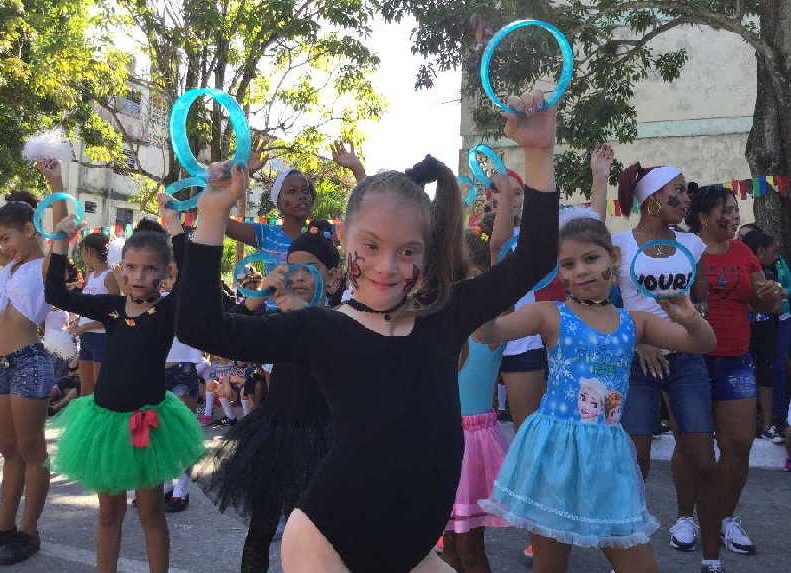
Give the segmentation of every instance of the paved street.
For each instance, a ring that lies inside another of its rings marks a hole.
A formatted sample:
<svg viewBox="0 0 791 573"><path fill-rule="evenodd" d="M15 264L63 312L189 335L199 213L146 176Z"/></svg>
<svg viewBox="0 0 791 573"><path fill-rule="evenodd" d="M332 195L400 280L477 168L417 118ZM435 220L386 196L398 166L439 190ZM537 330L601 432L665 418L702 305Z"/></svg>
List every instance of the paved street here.
<svg viewBox="0 0 791 573"><path fill-rule="evenodd" d="M759 555L747 557L730 554L725 556L728 573L791 573L791 475L777 470L753 468L741 505L741 511L746 528L758 545ZM81 490L79 486L54 478L41 529L43 544L41 554L22 565L11 568L15 573L88 573L92 571L94 534L97 506L96 497ZM241 546L246 529L245 524L233 517L218 513L193 485L190 508L186 512L169 516L172 544L171 573L234 573L238 571ZM662 529L653 537L662 572L697 573L700 555L678 553L668 546L667 527L674 518L675 501L667 461L656 461L648 484L649 506L662 523ZM527 537L518 529L491 531L486 539L495 573L514 573L528 571L520 553ZM129 506L124 535L119 573L148 573L142 536L134 510ZM599 553L587 550L575 550L570 571L576 573L609 573L609 568ZM280 572L277 544L271 547L274 572Z"/></svg>

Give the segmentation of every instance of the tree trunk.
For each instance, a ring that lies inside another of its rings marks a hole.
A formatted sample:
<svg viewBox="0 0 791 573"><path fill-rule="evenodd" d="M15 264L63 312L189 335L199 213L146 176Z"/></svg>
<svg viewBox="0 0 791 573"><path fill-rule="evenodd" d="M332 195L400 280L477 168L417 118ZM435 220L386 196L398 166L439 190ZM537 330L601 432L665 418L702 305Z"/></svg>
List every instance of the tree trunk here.
<svg viewBox="0 0 791 573"><path fill-rule="evenodd" d="M762 40L773 48L771 61L757 53L757 96L752 129L748 138L746 153L752 176L771 175L788 175L791 167L791 3L784 0L774 0L763 3L764 9L760 19L760 31ZM771 191L765 196L754 200L754 212L757 224L780 241L782 252L787 259L791 260L791 199L782 197Z"/></svg>

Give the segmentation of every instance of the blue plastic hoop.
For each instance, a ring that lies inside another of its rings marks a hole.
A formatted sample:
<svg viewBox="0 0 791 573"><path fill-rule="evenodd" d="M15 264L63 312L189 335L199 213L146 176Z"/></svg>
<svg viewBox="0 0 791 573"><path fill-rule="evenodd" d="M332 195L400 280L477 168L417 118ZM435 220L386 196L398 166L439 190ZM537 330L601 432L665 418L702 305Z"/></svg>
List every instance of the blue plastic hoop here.
<svg viewBox="0 0 791 573"><path fill-rule="evenodd" d="M665 299L671 299L688 293L695 281L697 272L697 265L694 256L687 247L675 240L654 240L645 243L638 248L630 264L630 277L636 289L645 296L656 300ZM662 296L650 291L642 284L638 280L635 269L637 259L641 252L657 246L669 246L676 249L686 256L690 263L691 269L686 285L683 289L678 289L676 294L669 296Z"/></svg>
<svg viewBox="0 0 791 573"><path fill-rule="evenodd" d="M42 219L47 208L51 206L54 202L62 200L69 201L74 204L76 217L75 223L78 225L82 223L85 214L83 205L74 197L66 193L59 192L49 195L40 201L34 213L33 220L34 226L37 232L44 237L51 240L59 240L67 238L67 234L63 232L55 233L48 233L43 230L43 223Z"/></svg>
<svg viewBox="0 0 791 573"><path fill-rule="evenodd" d="M172 196L179 191L193 187L200 187L205 188L207 184L205 179L198 177L190 177L170 184L164 192ZM185 211L193 209L197 207L198 200L203 191L202 191L185 200L179 200L175 198L167 203L165 207L178 211Z"/></svg>
<svg viewBox="0 0 791 573"><path fill-rule="evenodd" d="M466 176L458 176L457 181L460 186L468 188L468 192L462 201L465 206L471 206L474 202L477 197L478 193L477 187L475 183L470 177Z"/></svg>
<svg viewBox="0 0 791 573"><path fill-rule="evenodd" d="M191 177L200 177L205 179L209 176L207 168L198 162L190 147L186 133L187 116L192 105L198 98L205 95L212 98L227 109L230 121L236 137L236 149L233 164L246 165L251 153L251 136L249 126L243 110L234 98L222 90L211 88L190 89L174 102L170 118L170 135L175 155L181 165Z"/></svg>
<svg viewBox="0 0 791 573"><path fill-rule="evenodd" d="M480 153L487 157L496 171L501 174L507 174L508 170L502 159L493 148L484 144L479 144L468 151L468 164L471 171L476 180L487 189L495 189L494 183L485 173L478 160L477 154Z"/></svg>
<svg viewBox="0 0 791 573"><path fill-rule="evenodd" d="M512 32L520 28L534 26L542 28L551 33L557 42L563 57L563 65L560 78L557 87L545 101L545 109L557 104L568 88L572 80L574 59L572 49L565 35L555 26L539 20L527 19L513 22L503 27L491 38L484 51L481 62L480 77L484 91L491 101L503 111L521 115L525 114L510 107L497 96L491 84L489 76L489 70L494 53L500 42Z"/></svg>
<svg viewBox="0 0 791 573"><path fill-rule="evenodd" d="M270 298L274 293L272 289L256 290L248 289L242 286L239 279L243 278L246 274L246 266L251 263L256 262L263 262L265 266L271 265L273 269L281 264L272 256L266 253L258 252L245 257L238 262L234 268L233 275L237 290L244 296L248 298ZM314 283L314 294L308 306L316 306L320 304L324 296L324 284L320 273L314 266L301 264L289 264L288 267L289 272L293 272L301 268L307 268L312 276Z"/></svg>
<svg viewBox="0 0 791 573"><path fill-rule="evenodd" d="M558 264L542 279L531 288L528 290L533 291L537 291L545 288L550 285L557 275L558 271ZM512 237L502 245L498 253L497 263L501 262L511 250L518 242L519 235L517 234Z"/></svg>

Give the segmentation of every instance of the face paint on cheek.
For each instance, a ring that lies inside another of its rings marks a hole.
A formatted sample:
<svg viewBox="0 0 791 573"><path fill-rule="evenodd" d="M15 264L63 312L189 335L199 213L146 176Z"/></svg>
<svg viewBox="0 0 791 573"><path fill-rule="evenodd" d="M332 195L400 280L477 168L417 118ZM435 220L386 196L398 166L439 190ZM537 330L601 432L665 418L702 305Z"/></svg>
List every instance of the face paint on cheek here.
<svg viewBox="0 0 791 573"><path fill-rule="evenodd" d="M677 208L681 206L681 201L677 195L673 194L668 197L667 201L668 205L672 208Z"/></svg>
<svg viewBox="0 0 791 573"><path fill-rule="evenodd" d="M405 282L404 289L404 293L407 294L412 291L415 287L420 277L420 270L417 265L413 265L413 273L412 277Z"/></svg>
<svg viewBox="0 0 791 573"><path fill-rule="evenodd" d="M362 273L359 263L365 261L364 257L360 257L356 250L353 254L349 253L347 257L347 267L348 277L350 282L354 288L358 288L358 281Z"/></svg>
<svg viewBox="0 0 791 573"><path fill-rule="evenodd" d="M570 289L570 280L566 278L562 278L561 277L560 282L563 288L567 291Z"/></svg>
<svg viewBox="0 0 791 573"><path fill-rule="evenodd" d="M602 276L603 280L607 281L611 281L613 273L611 268L607 268L606 270L602 272Z"/></svg>

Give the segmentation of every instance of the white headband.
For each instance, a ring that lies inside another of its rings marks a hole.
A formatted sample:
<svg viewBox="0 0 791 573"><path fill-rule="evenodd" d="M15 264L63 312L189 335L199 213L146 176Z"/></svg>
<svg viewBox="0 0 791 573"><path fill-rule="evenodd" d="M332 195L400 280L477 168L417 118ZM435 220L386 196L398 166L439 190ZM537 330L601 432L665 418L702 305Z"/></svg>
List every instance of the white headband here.
<svg viewBox="0 0 791 573"><path fill-rule="evenodd" d="M299 169L288 167L280 171L271 188L269 194L270 199L276 208L277 206L279 195L286 177L292 173L300 173Z"/></svg>
<svg viewBox="0 0 791 573"><path fill-rule="evenodd" d="M640 206L649 197L660 190L671 181L682 174L681 170L675 167L665 166L653 168L637 183L635 195Z"/></svg>

